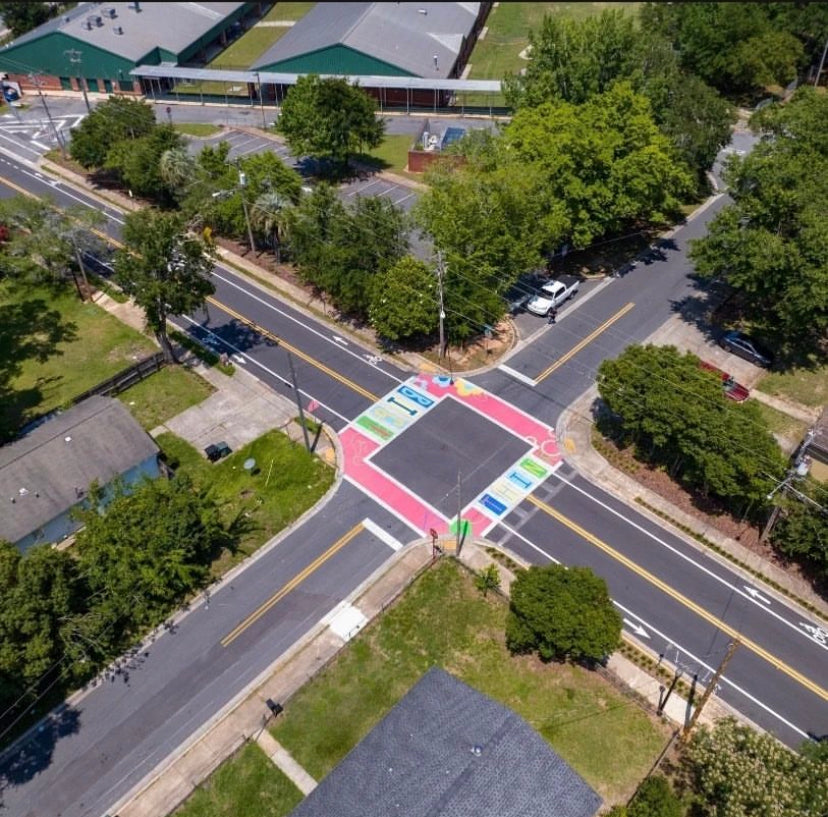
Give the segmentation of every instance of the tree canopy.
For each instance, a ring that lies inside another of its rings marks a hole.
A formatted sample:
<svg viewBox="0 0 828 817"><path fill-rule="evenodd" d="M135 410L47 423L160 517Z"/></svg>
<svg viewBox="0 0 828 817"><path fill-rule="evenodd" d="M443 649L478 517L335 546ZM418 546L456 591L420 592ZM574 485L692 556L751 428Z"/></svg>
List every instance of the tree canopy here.
<svg viewBox="0 0 828 817"><path fill-rule="evenodd" d="M352 205L347 206L339 199L334 188L327 185L319 185L292 209L287 227L291 254L303 279L325 292L341 311L366 317L370 306L376 277L394 265L408 251L403 212L384 197L357 197Z"/></svg>
<svg viewBox="0 0 828 817"><path fill-rule="evenodd" d="M629 82L632 89L650 99L653 119L700 181L704 171L711 167L719 149L729 141L732 113L729 104L698 77L682 68L675 50L665 36L653 32L650 26L639 27L632 15L619 11L604 11L600 15L574 20L558 15L547 15L538 31L530 32L531 54L524 74L505 76L504 85L507 100L516 109L538 107L557 100L581 104L609 91L616 82Z"/></svg>
<svg viewBox="0 0 828 817"><path fill-rule="evenodd" d="M283 101L277 125L278 131L284 135L292 151L299 156L306 156L331 163L340 170L350 156L367 148L377 147L382 141L385 129L384 120L377 118L375 102L366 92L343 78L321 78L316 74L301 76Z"/></svg>
<svg viewBox="0 0 828 817"><path fill-rule="evenodd" d="M397 341L420 335L430 335L437 330L439 308L435 273L423 261L407 255L376 276L369 309L370 323L382 337Z"/></svg>
<svg viewBox="0 0 828 817"><path fill-rule="evenodd" d="M695 797L695 803L702 815L737 817L752 817L759 814L774 814L783 817L822 817L828 809L828 758L817 753L798 755L790 751L770 735L756 731L730 718L717 722L714 728L702 727L696 732L684 751L682 763Z"/></svg>
<svg viewBox="0 0 828 817"><path fill-rule="evenodd" d="M0 14L15 38L39 26L59 13L65 4L50 2L27 2L0 2Z"/></svg>
<svg viewBox="0 0 828 817"><path fill-rule="evenodd" d="M769 106L755 115L752 124L767 136L747 157L733 159L725 175L733 202L713 219L704 238L692 242L689 256L701 278L723 280L738 292L742 311L758 330L776 338L781 349L793 352L823 352L828 326L828 220L828 144L824 124L828 115L828 97L802 87L786 105Z"/></svg>
<svg viewBox="0 0 828 817"><path fill-rule="evenodd" d="M126 96L114 95L95 107L72 131L70 146L70 155L85 168L103 168L110 151L116 144L124 140L134 140L149 135L156 127L155 113L149 103L143 100L136 100Z"/></svg>
<svg viewBox="0 0 828 817"><path fill-rule="evenodd" d="M641 10L641 30L667 37L678 52L682 66L722 92L728 94L742 94L773 84L784 86L794 79L805 55L805 49L801 38L803 16L781 10L782 3L742 3L699 2L695 3L646 3ZM815 22L826 14L811 10L808 14L806 26ZM806 42L813 36L812 30L805 38ZM819 6L812 3L804 6Z"/></svg>
<svg viewBox="0 0 828 817"><path fill-rule="evenodd" d="M664 465L687 485L707 495L713 495L737 513L763 507L768 493L786 469L784 459L758 407L752 402L737 404L723 396L719 375L700 369L698 357L690 353L682 354L673 347L631 345L616 359L603 361L598 370L598 389L602 400L616 419L623 438L634 443L639 456L648 461Z"/></svg>
<svg viewBox="0 0 828 817"><path fill-rule="evenodd" d="M169 316L186 314L200 308L216 289L209 278L214 262L210 248L202 240L187 234L182 215L147 208L127 214L123 234L126 247L115 256L115 276L120 286L144 311L148 327L153 331L168 360L176 360L167 332L167 320Z"/></svg>
<svg viewBox="0 0 828 817"><path fill-rule="evenodd" d="M598 662L610 654L620 645L622 620L612 603L604 580L585 567L567 567L551 564L543 567L534 566L518 574L510 589L510 611L507 619L506 634L507 646L514 652L528 652L537 650L542 659L569 658L577 661Z"/></svg>

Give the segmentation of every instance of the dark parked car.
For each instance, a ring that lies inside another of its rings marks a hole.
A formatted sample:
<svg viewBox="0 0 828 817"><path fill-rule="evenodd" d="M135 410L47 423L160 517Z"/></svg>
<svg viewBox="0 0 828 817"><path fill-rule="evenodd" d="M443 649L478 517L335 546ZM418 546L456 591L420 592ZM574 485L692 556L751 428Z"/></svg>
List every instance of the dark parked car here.
<svg viewBox="0 0 828 817"><path fill-rule="evenodd" d="M740 331L731 331L724 335L719 342L722 348L750 362L768 368L772 363L774 355Z"/></svg>
<svg viewBox="0 0 828 817"><path fill-rule="evenodd" d="M210 444L205 449L205 454L210 462L215 462L232 453L232 449L228 446L226 442L223 441L216 444Z"/></svg>

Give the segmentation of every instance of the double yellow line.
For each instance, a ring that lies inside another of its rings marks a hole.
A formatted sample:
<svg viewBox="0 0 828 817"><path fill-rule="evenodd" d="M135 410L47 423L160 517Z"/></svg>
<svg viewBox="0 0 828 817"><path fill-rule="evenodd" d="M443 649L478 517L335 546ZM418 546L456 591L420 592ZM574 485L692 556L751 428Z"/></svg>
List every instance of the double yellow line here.
<svg viewBox="0 0 828 817"><path fill-rule="evenodd" d="M248 628L257 621L289 593L299 585L335 554L345 546L364 529L361 521L316 559L302 570L265 602L238 625L226 636L220 642L223 647L227 647L231 643Z"/></svg>
<svg viewBox="0 0 828 817"><path fill-rule="evenodd" d="M634 308L635 304L631 301L621 309L579 342L571 349L553 363L534 379L535 384L539 383L567 362L605 330Z"/></svg>
<svg viewBox="0 0 828 817"><path fill-rule="evenodd" d="M361 395L373 403L379 400L378 396L365 389L353 381L340 374L324 364L267 330L216 299L208 296L207 301L226 312L234 318L263 336L276 343L332 378Z"/></svg>
<svg viewBox="0 0 828 817"><path fill-rule="evenodd" d="M616 560L717 628L732 638L738 639L740 643L781 671L824 700L828 700L828 691L774 656L754 641L746 637L639 565L548 505L533 496L529 496L528 501L557 521L569 528L584 539Z"/></svg>

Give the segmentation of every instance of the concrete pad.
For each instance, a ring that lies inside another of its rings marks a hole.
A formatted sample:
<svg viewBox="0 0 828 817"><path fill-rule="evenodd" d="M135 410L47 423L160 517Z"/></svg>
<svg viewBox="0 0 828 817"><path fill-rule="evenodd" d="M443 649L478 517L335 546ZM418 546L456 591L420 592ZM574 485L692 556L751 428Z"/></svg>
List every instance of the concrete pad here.
<svg viewBox="0 0 828 817"><path fill-rule="evenodd" d="M364 626L368 620L364 614L358 609L352 605L346 603L337 613L332 619L329 624L331 630L344 641L350 641Z"/></svg>
<svg viewBox="0 0 828 817"><path fill-rule="evenodd" d="M267 731L263 730L257 737L257 742L271 760L297 787L306 796L316 788L317 783L280 743Z"/></svg>

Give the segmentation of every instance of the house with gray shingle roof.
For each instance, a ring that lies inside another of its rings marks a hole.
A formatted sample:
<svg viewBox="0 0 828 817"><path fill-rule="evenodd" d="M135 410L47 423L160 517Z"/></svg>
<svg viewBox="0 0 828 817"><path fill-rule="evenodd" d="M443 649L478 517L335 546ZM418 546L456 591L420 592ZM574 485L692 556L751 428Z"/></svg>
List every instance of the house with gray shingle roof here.
<svg viewBox="0 0 828 817"><path fill-rule="evenodd" d="M469 817L592 817L603 802L597 793L553 751L549 744L518 715L438 668L430 669L397 704L292 813L291 817Z"/></svg>
<svg viewBox="0 0 828 817"><path fill-rule="evenodd" d="M103 487L119 477L128 486L146 477L155 478L160 474L158 459L159 448L120 401L110 397L93 396L47 421L23 437L0 448L0 536L23 550L41 542L59 542L81 527L70 512L85 500L90 483L96 482Z"/></svg>

